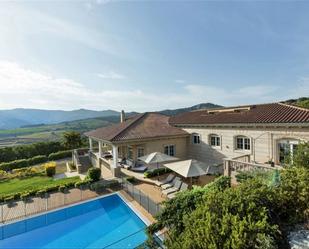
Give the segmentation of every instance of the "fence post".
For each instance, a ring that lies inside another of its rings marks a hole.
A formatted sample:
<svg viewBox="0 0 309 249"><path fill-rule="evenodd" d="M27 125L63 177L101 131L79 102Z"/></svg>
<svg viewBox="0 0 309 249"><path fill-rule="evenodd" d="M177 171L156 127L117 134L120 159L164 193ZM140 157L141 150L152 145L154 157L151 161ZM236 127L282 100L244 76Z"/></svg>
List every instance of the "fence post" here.
<svg viewBox="0 0 309 249"><path fill-rule="evenodd" d="M26 217L27 216L26 211L26 200L21 201L24 203L24 216Z"/></svg>
<svg viewBox="0 0 309 249"><path fill-rule="evenodd" d="M139 198L140 196L139 201L140 206L141 204L141 191L139 189Z"/></svg>
<svg viewBox="0 0 309 249"><path fill-rule="evenodd" d="M3 203L1 203L1 222L4 223L4 214L3 211L4 213Z"/></svg>
<svg viewBox="0 0 309 249"><path fill-rule="evenodd" d="M45 194L45 206L46 212L48 209L48 197L46 192Z"/></svg>
<svg viewBox="0 0 309 249"><path fill-rule="evenodd" d="M149 214L149 196L147 194L147 210Z"/></svg>

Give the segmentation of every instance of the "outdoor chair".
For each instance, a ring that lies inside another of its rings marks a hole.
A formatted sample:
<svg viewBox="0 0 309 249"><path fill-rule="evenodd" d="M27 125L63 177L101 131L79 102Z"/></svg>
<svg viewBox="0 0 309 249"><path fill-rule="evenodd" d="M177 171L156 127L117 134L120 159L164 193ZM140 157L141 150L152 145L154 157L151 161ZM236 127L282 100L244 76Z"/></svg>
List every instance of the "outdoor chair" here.
<svg viewBox="0 0 309 249"><path fill-rule="evenodd" d="M155 181L155 185L159 187L160 187L165 184L170 183L175 177L173 174L169 174L166 179L162 180L164 181L158 181L160 180Z"/></svg>
<svg viewBox="0 0 309 249"><path fill-rule="evenodd" d="M165 190L174 186L177 181L180 181L180 178L179 177L175 177L172 181L172 182L161 185L161 187L164 191Z"/></svg>
<svg viewBox="0 0 309 249"><path fill-rule="evenodd" d="M134 165L134 164L133 160L127 159L124 158L121 163L121 164L125 169L129 169L133 167Z"/></svg>
<svg viewBox="0 0 309 249"><path fill-rule="evenodd" d="M176 180L175 185L172 187L162 191L162 194L165 195L166 195L179 191L180 187L181 189L182 181L178 180Z"/></svg>
<svg viewBox="0 0 309 249"><path fill-rule="evenodd" d="M181 186L179 191L172 193L168 194L167 197L169 199L175 198L178 193L184 191L186 191L188 188L188 184L187 184L183 182Z"/></svg>

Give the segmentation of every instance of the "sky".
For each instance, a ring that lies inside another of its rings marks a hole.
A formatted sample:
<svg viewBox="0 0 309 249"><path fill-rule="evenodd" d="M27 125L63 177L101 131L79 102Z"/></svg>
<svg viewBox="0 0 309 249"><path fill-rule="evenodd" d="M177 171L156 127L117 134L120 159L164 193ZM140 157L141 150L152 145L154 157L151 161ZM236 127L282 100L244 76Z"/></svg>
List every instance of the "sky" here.
<svg viewBox="0 0 309 249"><path fill-rule="evenodd" d="M309 1L185 1L116 1L92 0L90 1L46 1L0 2L0 109L23 108L52 109L70 110L83 108L97 110L153 111L162 109L186 107L201 103L210 102L224 106L254 104L279 101L309 95Z"/></svg>

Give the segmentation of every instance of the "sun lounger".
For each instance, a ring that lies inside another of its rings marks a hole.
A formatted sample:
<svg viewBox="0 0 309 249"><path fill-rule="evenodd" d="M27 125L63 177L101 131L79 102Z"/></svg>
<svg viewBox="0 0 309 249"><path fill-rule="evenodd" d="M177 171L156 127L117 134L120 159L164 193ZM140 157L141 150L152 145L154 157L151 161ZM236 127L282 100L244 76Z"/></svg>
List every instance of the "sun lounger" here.
<svg viewBox="0 0 309 249"><path fill-rule="evenodd" d="M172 182L161 185L161 187L163 190L173 187L177 181L180 181L180 178L179 177L175 177L173 181L172 179Z"/></svg>
<svg viewBox="0 0 309 249"><path fill-rule="evenodd" d="M155 181L155 185L160 187L165 184L169 183L176 177L172 174L169 174L166 179L165 179L162 181L157 180L159 181Z"/></svg>
<svg viewBox="0 0 309 249"><path fill-rule="evenodd" d="M179 191L172 193L171 193L167 195L168 199L170 199L175 198L178 193L184 191L186 191L188 189L188 185L186 183L182 183L182 184Z"/></svg>
<svg viewBox="0 0 309 249"><path fill-rule="evenodd" d="M178 180L174 183L176 184L172 187L162 191L162 194L165 195L166 195L179 191L180 187L181 189L182 182Z"/></svg>

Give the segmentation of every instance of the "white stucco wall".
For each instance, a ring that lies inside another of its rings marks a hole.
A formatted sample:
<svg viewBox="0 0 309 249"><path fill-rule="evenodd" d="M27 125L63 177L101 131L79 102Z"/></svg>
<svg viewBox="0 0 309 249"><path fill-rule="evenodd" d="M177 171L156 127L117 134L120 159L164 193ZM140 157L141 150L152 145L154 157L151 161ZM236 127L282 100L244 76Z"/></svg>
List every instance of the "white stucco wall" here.
<svg viewBox="0 0 309 249"><path fill-rule="evenodd" d="M188 148L188 157L192 158L212 164L221 163L223 158L232 158L246 154L251 154L251 160L261 163L265 163L269 160L275 161L275 163L278 163L278 140L285 138L290 139L297 139L309 141L309 128L235 128L216 128L210 127L208 128L201 127L197 128L182 128L191 134L196 133L200 134L200 144L193 144L192 140L191 138ZM251 138L251 147L250 151L242 151L236 150L235 141L235 137L241 135ZM221 138L221 147L211 147L210 144L209 138L211 134L218 134Z"/></svg>

